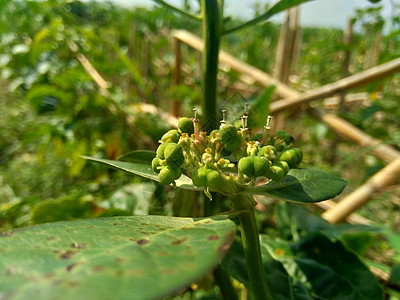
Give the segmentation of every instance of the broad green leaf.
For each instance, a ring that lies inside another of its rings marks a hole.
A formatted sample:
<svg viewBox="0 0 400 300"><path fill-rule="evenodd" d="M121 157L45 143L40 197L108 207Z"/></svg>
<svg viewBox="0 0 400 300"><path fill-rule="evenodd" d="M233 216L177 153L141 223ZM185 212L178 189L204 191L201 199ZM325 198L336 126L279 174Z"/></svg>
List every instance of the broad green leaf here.
<svg viewBox="0 0 400 300"><path fill-rule="evenodd" d="M235 223L224 217L215 217L200 219L159 216L136 216L132 217L118 217L73 221L38 225L0 235L0 298L15 299L99 299L158 299L170 295L186 287L213 268L229 248L235 235Z"/></svg>
<svg viewBox="0 0 400 300"><path fill-rule="evenodd" d="M147 150L137 150L125 154L119 157L118 160L128 161L130 162L141 163L150 164L154 157L156 157L156 152Z"/></svg>
<svg viewBox="0 0 400 300"><path fill-rule="evenodd" d="M266 249L271 256L283 263L285 268L291 276L298 279L302 282L308 282L312 287L312 292L316 295L318 299L347 300L382 299L382 290L378 282L374 276L369 270L361 261L358 256L343 246L340 241L336 241L332 242L329 238L319 233L312 233L301 239L296 243L290 243L286 241L274 239L261 234L261 248Z"/></svg>
<svg viewBox="0 0 400 300"><path fill-rule="evenodd" d="M270 196L289 201L308 203L313 203L333 198L342 192L346 185L346 181L334 175L315 169L291 169L288 174L288 175L283 178L280 183L272 181L261 186L258 186L247 189L247 192L257 194Z"/></svg>
<svg viewBox="0 0 400 300"><path fill-rule="evenodd" d="M104 159L94 158L95 157L81 156L85 159L101 163L109 166L116 169L124 171L155 181L159 182L157 174L152 170L149 163L136 163L117 161ZM180 178L175 181L177 187L186 189L195 190L203 190L196 187L192 184L192 180L188 177L182 174Z"/></svg>
<svg viewBox="0 0 400 300"><path fill-rule="evenodd" d="M319 216L309 211L305 206L301 204L282 201L275 208L275 216L277 220L279 232L281 237L288 240L292 240L309 233L318 231L333 239L340 239L347 249L350 249L360 254L364 252L377 235L384 235L384 228L376 226L359 225L351 224L331 224Z"/></svg>
<svg viewBox="0 0 400 300"><path fill-rule="evenodd" d="M94 204L90 201L85 200L85 199L73 196L68 196L56 201L52 200L44 201L35 206L32 210L31 215L31 220L32 224L38 224L52 222L71 220L84 218L88 218L93 216L93 211L95 208Z"/></svg>
<svg viewBox="0 0 400 300"><path fill-rule="evenodd" d="M297 243L292 245L292 249L297 264L307 277L312 286L314 293L323 299L352 300L358 300L383 299L382 289L377 280L369 270L354 253L348 250L338 241L333 242L325 236L319 233L313 233L302 239Z"/></svg>
<svg viewBox="0 0 400 300"><path fill-rule="evenodd" d="M261 251L264 267L271 292L274 300L310 300L312 299L306 287L301 282L292 280L288 275L282 264L278 261L273 259L266 250L265 248L261 248ZM249 288L250 284L247 272L242 245L238 238L236 239L226 255L222 263L222 268L234 278L242 283Z"/></svg>

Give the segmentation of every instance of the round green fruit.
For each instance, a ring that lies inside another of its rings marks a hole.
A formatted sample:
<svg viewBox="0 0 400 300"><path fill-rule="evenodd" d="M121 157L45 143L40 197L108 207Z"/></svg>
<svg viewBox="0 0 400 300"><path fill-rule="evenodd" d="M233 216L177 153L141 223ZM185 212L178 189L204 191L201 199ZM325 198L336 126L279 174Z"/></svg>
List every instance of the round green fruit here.
<svg viewBox="0 0 400 300"><path fill-rule="evenodd" d="M231 124L225 124L219 131L219 136L222 144L225 144L238 138L237 130L235 126Z"/></svg>
<svg viewBox="0 0 400 300"><path fill-rule="evenodd" d="M236 139L228 141L226 144L223 144L225 149L228 151L232 152L237 150L240 146L241 142L241 140L238 136Z"/></svg>
<svg viewBox="0 0 400 300"><path fill-rule="evenodd" d="M218 171L214 170L209 170L206 176L206 186L210 188L216 188L222 185L223 183L223 179L221 175Z"/></svg>
<svg viewBox="0 0 400 300"><path fill-rule="evenodd" d="M253 177L255 175L254 172L255 172L254 167L254 160L255 156L246 156L248 157L243 157L239 160L238 165L238 171L242 173L249 177Z"/></svg>
<svg viewBox="0 0 400 300"><path fill-rule="evenodd" d="M195 170L192 175L192 180L193 184L197 187L201 187L205 186L207 182L207 178L208 170L206 167L200 167L200 168Z"/></svg>
<svg viewBox="0 0 400 300"><path fill-rule="evenodd" d="M294 142L294 138L288 133L284 130L278 130L276 131L274 136L277 137L281 137L284 141L287 144L285 145L289 145L289 144Z"/></svg>
<svg viewBox="0 0 400 300"><path fill-rule="evenodd" d="M152 170L157 173L161 172L159 171L161 170L157 168L160 166L159 159L160 158L156 157L152 160L151 167L152 165Z"/></svg>
<svg viewBox="0 0 400 300"><path fill-rule="evenodd" d="M279 182L285 176L285 172L283 167L279 164L273 164L268 171L266 177L272 180Z"/></svg>
<svg viewBox="0 0 400 300"><path fill-rule="evenodd" d="M165 185L169 185L181 176L181 169L179 168L175 169L170 167L171 166L166 166L164 167L163 167L158 175L160 182L161 183Z"/></svg>
<svg viewBox="0 0 400 300"><path fill-rule="evenodd" d="M173 129L167 132L162 136L161 141L165 142L169 142L176 143L179 141L180 135L178 131L179 130Z"/></svg>
<svg viewBox="0 0 400 300"><path fill-rule="evenodd" d="M178 120L178 129L179 133L187 133L190 135L194 133L193 121L189 118L185 117L183 117Z"/></svg>
<svg viewBox="0 0 400 300"><path fill-rule="evenodd" d="M169 143L171 144L167 145L164 151L164 156L168 165L173 168L178 168L182 165L184 161L184 157L182 148L179 144Z"/></svg>
<svg viewBox="0 0 400 300"><path fill-rule="evenodd" d="M164 156L165 148L169 145L174 143L169 143L168 142L160 144L158 148L157 149L156 153L157 157L163 160L165 159L165 154Z"/></svg>
<svg viewBox="0 0 400 300"><path fill-rule="evenodd" d="M278 160L287 162L290 168L294 168L297 167L300 162L301 162L302 156L301 150L297 148L299 150L294 149L290 149L283 152Z"/></svg>
<svg viewBox="0 0 400 300"><path fill-rule="evenodd" d="M254 175L257 176L266 176L270 167L270 162L267 158L263 157L255 156L257 157L254 157L253 165L254 167Z"/></svg>

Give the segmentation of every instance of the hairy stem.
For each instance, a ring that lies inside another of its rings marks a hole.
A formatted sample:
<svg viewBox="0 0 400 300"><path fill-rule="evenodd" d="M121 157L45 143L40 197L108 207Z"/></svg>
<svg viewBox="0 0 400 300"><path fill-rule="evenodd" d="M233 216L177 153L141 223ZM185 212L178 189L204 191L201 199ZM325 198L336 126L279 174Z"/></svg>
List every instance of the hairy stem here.
<svg viewBox="0 0 400 300"><path fill-rule="evenodd" d="M258 230L254 212L254 201L251 196L251 194L241 193L231 198L233 206L236 210L245 210L238 216L240 222L242 241L244 251L247 270L250 282L251 290L256 300L273 300L268 284L265 273L261 256L261 254Z"/></svg>

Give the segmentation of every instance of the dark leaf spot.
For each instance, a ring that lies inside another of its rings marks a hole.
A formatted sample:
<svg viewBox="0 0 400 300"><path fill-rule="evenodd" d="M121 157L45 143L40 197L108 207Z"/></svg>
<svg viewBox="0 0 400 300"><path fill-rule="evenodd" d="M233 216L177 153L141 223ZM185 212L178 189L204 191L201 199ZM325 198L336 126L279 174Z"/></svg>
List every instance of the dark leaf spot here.
<svg viewBox="0 0 400 300"><path fill-rule="evenodd" d="M14 235L14 232L0 232L0 237L9 237Z"/></svg>
<svg viewBox="0 0 400 300"><path fill-rule="evenodd" d="M217 235L212 235L208 237L207 240L215 240L219 239L219 236Z"/></svg>
<svg viewBox="0 0 400 300"><path fill-rule="evenodd" d="M43 277L47 278L51 278L55 276L56 274L53 272L47 274Z"/></svg>
<svg viewBox="0 0 400 300"><path fill-rule="evenodd" d="M124 275L124 271L120 270L117 270L116 272L116 276L123 276Z"/></svg>
<svg viewBox="0 0 400 300"><path fill-rule="evenodd" d="M150 225L147 223L141 223L141 225L146 226Z"/></svg>
<svg viewBox="0 0 400 300"><path fill-rule="evenodd" d="M69 272L75 267L79 264L78 263L74 263L72 264L71 264L67 266L66 265L66 270Z"/></svg>
<svg viewBox="0 0 400 300"><path fill-rule="evenodd" d="M114 222L113 225L120 226L125 225L122 223L118 222Z"/></svg>
<svg viewBox="0 0 400 300"><path fill-rule="evenodd" d="M47 236L46 240L49 241L57 239L56 237L52 236L48 237Z"/></svg>
<svg viewBox="0 0 400 300"><path fill-rule="evenodd" d="M71 245L71 247L75 248L80 249L84 248L84 245L83 244L79 244L75 242L74 241Z"/></svg>
<svg viewBox="0 0 400 300"><path fill-rule="evenodd" d="M90 225L88 226L86 227L88 228L96 228L96 226Z"/></svg>
<svg viewBox="0 0 400 300"><path fill-rule="evenodd" d="M159 251L158 254L161 255L168 255L168 252L164 251Z"/></svg>
<svg viewBox="0 0 400 300"><path fill-rule="evenodd" d="M60 252L62 253L60 257L62 259L69 259L75 254L77 253L75 251L67 250L68 251L64 251Z"/></svg>
<svg viewBox="0 0 400 300"><path fill-rule="evenodd" d="M208 221L204 222L204 224L212 224L214 222L212 221Z"/></svg>
<svg viewBox="0 0 400 300"><path fill-rule="evenodd" d="M103 266L97 265L92 267L92 271L96 273L100 272L106 268Z"/></svg>
<svg viewBox="0 0 400 300"><path fill-rule="evenodd" d="M173 269L166 269L162 270L162 273L167 274L174 274L175 272L175 270Z"/></svg>
<svg viewBox="0 0 400 300"><path fill-rule="evenodd" d="M144 245L150 242L148 241L150 240L145 239L141 239L137 241L137 244L140 245Z"/></svg>
<svg viewBox="0 0 400 300"><path fill-rule="evenodd" d="M13 267L8 267L10 268L7 268L6 272L8 276L12 276L17 274L17 268Z"/></svg>
<svg viewBox="0 0 400 300"><path fill-rule="evenodd" d="M174 240L172 243L172 245L179 245L185 241L187 240L186 236L185 238L183 238L179 240Z"/></svg>

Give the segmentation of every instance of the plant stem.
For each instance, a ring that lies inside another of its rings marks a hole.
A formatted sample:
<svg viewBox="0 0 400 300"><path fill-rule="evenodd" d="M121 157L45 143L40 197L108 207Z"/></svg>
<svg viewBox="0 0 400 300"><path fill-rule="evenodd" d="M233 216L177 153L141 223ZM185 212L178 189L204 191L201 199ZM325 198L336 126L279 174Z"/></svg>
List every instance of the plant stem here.
<svg viewBox="0 0 400 300"><path fill-rule="evenodd" d="M222 26L222 5L221 0L202 0L202 9L203 17L202 28L204 43L204 48L202 60L203 60L203 74L202 83L203 89L202 98L203 130L209 132L217 127L218 123L216 112L217 88L217 79L218 59Z"/></svg>
<svg viewBox="0 0 400 300"><path fill-rule="evenodd" d="M247 270L250 282L251 289L256 300L273 300L268 284L265 273L261 256L261 254L258 230L254 212L255 201L252 199L251 194L244 193L240 193L231 198L233 206L236 210L246 210L238 216L240 222L242 242L244 251Z"/></svg>
<svg viewBox="0 0 400 300"><path fill-rule="evenodd" d="M238 295L236 293L235 289L230 281L229 276L222 270L221 266L218 266L213 272L215 280L220 289L221 294L223 298L223 299L236 300L238 299Z"/></svg>

